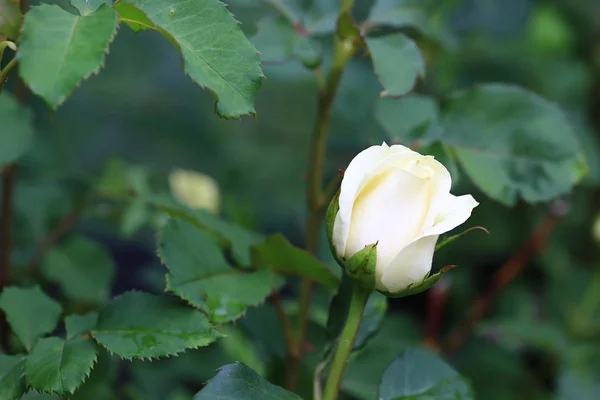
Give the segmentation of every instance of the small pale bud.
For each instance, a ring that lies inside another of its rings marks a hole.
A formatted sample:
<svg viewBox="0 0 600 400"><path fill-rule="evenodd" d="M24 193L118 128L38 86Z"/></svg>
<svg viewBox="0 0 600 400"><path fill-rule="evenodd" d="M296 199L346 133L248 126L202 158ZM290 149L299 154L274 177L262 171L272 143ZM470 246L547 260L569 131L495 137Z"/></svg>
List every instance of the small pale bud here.
<svg viewBox="0 0 600 400"><path fill-rule="evenodd" d="M198 209L203 209L215 214L219 213L220 205L220 192L218 184L213 178L198 172L180 169L175 169L169 176L170 189L173 197L181 203L191 208Z"/></svg>

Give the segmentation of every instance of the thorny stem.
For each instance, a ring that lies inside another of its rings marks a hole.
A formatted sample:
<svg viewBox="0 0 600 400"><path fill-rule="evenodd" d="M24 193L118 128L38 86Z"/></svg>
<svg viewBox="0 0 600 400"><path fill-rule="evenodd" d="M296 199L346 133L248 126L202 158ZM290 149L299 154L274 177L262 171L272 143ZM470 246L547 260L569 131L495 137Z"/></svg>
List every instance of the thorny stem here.
<svg viewBox="0 0 600 400"><path fill-rule="evenodd" d="M0 234L1 243L0 244L0 289L4 287L7 283L11 256L12 238L12 218L13 198L16 168L16 164L10 164L5 167L2 173L2 202Z"/></svg>
<svg viewBox="0 0 600 400"><path fill-rule="evenodd" d="M46 253L69 232L74 228L82 212L85 205L81 205L70 212L63 217L52 231L39 243L31 260L27 268L32 275L36 270L39 264L43 259Z"/></svg>
<svg viewBox="0 0 600 400"><path fill-rule="evenodd" d="M342 28L342 18L347 16L353 5L353 0L342 0L340 10L336 32L331 66L325 79L318 79L319 89L317 116L310 143L309 162L307 181L306 197L308 212L305 226L306 242L306 248L309 253L316 255L318 251L320 229L327 200L324 195L323 188L323 173L326 153L327 135L329 129L333 104L345 67L357 49L360 38L352 35L347 36ZM295 391L297 383L308 322L310 305L314 284L310 279L304 279L301 284L300 295L300 310L296 333L296 352L297 356L292 359L287 371L286 386L289 390Z"/></svg>
<svg viewBox="0 0 600 400"><path fill-rule="evenodd" d="M521 247L494 275L492 286L485 294L481 296L473 303L468 312L464 321L447 336L441 347L442 351L447 354L451 354L458 350L470 337L472 330L475 325L486 313L500 292L517 277L532 258L543 249L549 237L554 230L563 215L560 213L549 212L538 225L530 237Z"/></svg>
<svg viewBox="0 0 600 400"><path fill-rule="evenodd" d="M14 194L14 190L16 179L17 165L13 163L5 166L2 172L2 202L0 218L0 290L8 284L10 268L12 248L12 229ZM10 330L7 322L3 316L0 322L0 344L6 353L9 349L9 340ZM15 56L0 72L0 93L10 71L13 69L17 62ZM21 79L18 78L16 88L16 98L21 104L25 103L27 92L25 84ZM3 41L1 47L0 56L6 47L16 50L15 43L7 41ZM24 15L28 10L29 6L28 0L22 0L20 4L21 11Z"/></svg>
<svg viewBox="0 0 600 400"><path fill-rule="evenodd" d="M283 328L288 362L291 362L294 357L296 357L297 349L295 344L293 328L291 321L288 315L283 307L279 293L277 290L273 290L271 297L271 301L280 320Z"/></svg>

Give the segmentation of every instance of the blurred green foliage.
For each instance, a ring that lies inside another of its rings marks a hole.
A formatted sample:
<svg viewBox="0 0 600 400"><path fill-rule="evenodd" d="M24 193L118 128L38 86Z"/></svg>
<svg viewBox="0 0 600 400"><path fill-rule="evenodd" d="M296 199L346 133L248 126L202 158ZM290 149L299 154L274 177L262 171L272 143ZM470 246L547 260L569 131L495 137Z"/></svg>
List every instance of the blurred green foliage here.
<svg viewBox="0 0 600 400"><path fill-rule="evenodd" d="M451 263L459 266L442 278L443 289L389 302L389 310L377 333L352 356L342 389L346 399L375 399L384 372L404 348L421 344L433 317L440 321L432 339L440 341L462 321L472 304L491 290L494 275L545 219L560 220L539 253L525 261L524 270L502 292L463 346L446 358L473 388L477 400L596 400L600 392L600 242L592 237L592 225L600 215L600 3L595 0L509 0L377 1L358 1L353 13L359 21L369 20L368 32L377 35L393 32L417 45L426 71L411 94L399 100L378 97L391 83L381 75L395 67L374 65L366 54L359 54L348 64L334 106L325 175L333 179L361 149L384 140L414 145L446 158L454 179L453 193L471 193L481 203L469 221L470 226L484 226L492 235L473 233L436 253L435 268ZM167 271L171 290L210 315L223 310L215 285L190 274L190 265L178 259L181 248L159 250L167 270L155 256L157 227L165 227L165 213L185 217L185 248L194 248L194 235L208 236L201 228L217 232L197 257L215 259L220 269L235 272L227 287L247 285L248 248L263 238L247 232L282 233L295 245L303 245L307 151L316 113L317 89L313 71L320 62L328 66L337 10L335 0L259 1L226 1L245 33L262 53L265 79L255 98L256 117L222 120L215 112L215 98L185 75L179 50L157 31L137 33L122 23L99 74L90 76L57 111L49 111L42 100L31 96L27 102L35 117L35 134L14 115L30 113L15 102L16 75L11 75L0 101L10 103L10 113L0 113L0 129L27 131L17 144L0 142L0 164L14 161L2 152L14 145L19 156L32 140L34 145L19 159L15 201L12 282L41 283L45 292L61 302L65 315L87 313L109 298L133 288L162 294ZM225 334L225 338L204 348L149 363L120 361L101 348L92 373L71 399L190 399L224 364L229 364L207 387L213 388L227 371L284 384L285 342L274 308L244 309L262 301L272 288L252 285L259 298L228 299L244 306L229 312L244 318L221 332L207 332L208 321L200 312L165 303L160 307L180 309L172 324L195 321L198 328L168 355ZM32 289L5 289L0 304L14 330L13 348L29 351L39 337L62 328L54 300ZM223 218L236 225L221 225L203 212L183 211L151 196L168 191L168 173L175 168L195 169L215 178L223 193ZM327 309L332 293L321 287L313 303L306 358L302 366L300 396L312 396L312 372L328 349ZM0 400L22 390L14 379L27 364L16 356L0 355ZM122 322L105 315L94 336L112 352L129 359L132 350L110 332ZM74 212L70 227L75 231L31 268L41 243ZM42 359L58 349L81 345L69 339L43 339L31 354ZM490 119L515 120L511 143L496 138ZM505 147L509 160L482 159L460 147L479 146L488 151ZM55 3L72 13L91 13L82 2L39 0L31 3ZM434 296L443 297L443 309L436 318L427 306ZM10 296L28 298L12 300L35 308L14 310L1 304ZM298 293L295 280L282 287L283 301ZM531 92L526 102L511 89L496 84L517 85ZM339 273L323 239L322 260ZM251 113L251 105L244 103L221 113ZM300 35L288 21L297 18L311 36ZM553 143L551 151L525 139L532 136ZM402 396L384 380L387 399ZM29 392L22 399L46 399L54 396ZM66 395L72 375L66 374L64 385L55 391ZM143 195L138 203L126 201L129 191ZM544 118L544 110L562 110L560 117ZM477 97L489 90L501 93L501 98ZM150 317L140 329L146 330L160 324ZM74 365L65 370L78 374L89 365ZM318 265L314 276L333 279ZM287 4L290 15L281 16L278 4ZM234 362L241 361L257 373L249 372ZM394 80L391 90L405 92ZM588 172L573 190L569 190L584 172ZM43 379L60 374L51 369ZM150 350L144 357L163 356ZM298 310L288 306L292 319ZM196 280L191 290L186 278ZM131 306L131 315L143 312ZM553 185L543 186L549 175ZM37 328L26 330L32 320Z"/></svg>

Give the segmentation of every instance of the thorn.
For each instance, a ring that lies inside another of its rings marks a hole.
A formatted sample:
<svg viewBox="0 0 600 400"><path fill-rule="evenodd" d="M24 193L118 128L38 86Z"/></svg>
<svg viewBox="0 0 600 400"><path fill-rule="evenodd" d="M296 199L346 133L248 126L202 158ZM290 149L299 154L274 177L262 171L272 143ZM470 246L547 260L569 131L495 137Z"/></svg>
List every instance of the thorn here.
<svg viewBox="0 0 600 400"><path fill-rule="evenodd" d="M296 32L302 36L307 36L308 34L308 32L304 26L299 22L295 22L294 24L294 28Z"/></svg>
<svg viewBox="0 0 600 400"><path fill-rule="evenodd" d="M440 271L443 273L445 273L457 267L456 265L448 265L443 267L442 267Z"/></svg>
<svg viewBox="0 0 600 400"><path fill-rule="evenodd" d="M491 235L490 231L486 228L482 226L475 226L470 228L463 232L466 233L475 230L480 230L484 232L489 235Z"/></svg>
<svg viewBox="0 0 600 400"><path fill-rule="evenodd" d="M309 342L304 342L304 343L303 347L305 352L310 352L314 351L315 348L313 344Z"/></svg>

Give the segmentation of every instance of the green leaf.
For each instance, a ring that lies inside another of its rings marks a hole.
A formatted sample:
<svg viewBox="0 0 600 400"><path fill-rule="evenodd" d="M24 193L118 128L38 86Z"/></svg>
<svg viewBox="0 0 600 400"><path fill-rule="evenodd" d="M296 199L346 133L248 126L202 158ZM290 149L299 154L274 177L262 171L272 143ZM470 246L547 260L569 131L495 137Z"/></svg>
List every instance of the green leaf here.
<svg viewBox="0 0 600 400"><path fill-rule="evenodd" d="M320 64L322 56L322 52L319 42L301 34L292 26L288 20L282 17L274 18L262 18L258 23L257 34L251 40L260 53L261 61L265 63L274 63L286 61L291 58L295 58L304 63L307 67L312 68Z"/></svg>
<svg viewBox="0 0 600 400"><path fill-rule="evenodd" d="M20 399L26 388L24 379L23 378L23 370L26 358L21 355L8 355L0 354L0 399L5 400Z"/></svg>
<svg viewBox="0 0 600 400"><path fill-rule="evenodd" d="M424 62L417 46L412 40L401 34L392 34L387 36L377 37L367 37L366 42L372 58L375 71L384 89L385 90L379 94L383 97L388 96L401 96L411 91L415 84L419 76L424 76L425 70Z"/></svg>
<svg viewBox="0 0 600 400"><path fill-rule="evenodd" d="M376 0L370 12L367 23L373 26L389 26L397 28L412 27L417 28L426 26L428 22L427 12L423 4L428 2L421 0Z"/></svg>
<svg viewBox="0 0 600 400"><path fill-rule="evenodd" d="M313 1L305 14L303 19L304 27L311 35L320 36L331 35L336 31L336 27L339 11L339 5L337 2L327 1Z"/></svg>
<svg viewBox="0 0 600 400"><path fill-rule="evenodd" d="M290 58L292 44L296 35L293 28L285 18L280 17L278 18L263 18L258 23L256 35L251 38L251 42L255 45L260 54L261 61L265 63L275 63L284 61Z"/></svg>
<svg viewBox="0 0 600 400"><path fill-rule="evenodd" d="M408 347L418 345L422 340L422 328L404 314L388 313L382 321L378 331L363 347L360 351L354 352L349 361L342 385L343 392L350 394L360 400L371 400L375 397L384 372L397 355Z"/></svg>
<svg viewBox="0 0 600 400"><path fill-rule="evenodd" d="M250 308L244 318L240 320L240 324L249 335L251 339L261 352L281 359L285 359L286 349L284 340L285 334L282 325L276 310L272 305L268 304L262 307Z"/></svg>
<svg viewBox="0 0 600 400"><path fill-rule="evenodd" d="M168 33L156 26L153 22L149 20L145 14L133 5L121 2L119 2L114 6L119 15L119 21L124 22L135 32L150 30L157 30L167 38L173 45L178 46L174 40Z"/></svg>
<svg viewBox="0 0 600 400"><path fill-rule="evenodd" d="M224 353L228 355L231 360L237 360L258 373L259 375L264 376L266 367L264 360L264 355L260 353L255 345L243 331L239 327L225 326L219 329L227 336L218 342Z"/></svg>
<svg viewBox="0 0 600 400"><path fill-rule="evenodd" d="M98 357L93 369L87 379L77 389L72 396L69 396L69 400L115 400L114 387L120 365L118 361L111 357L109 353L101 348L98 348Z"/></svg>
<svg viewBox="0 0 600 400"><path fill-rule="evenodd" d="M313 256L304 250L297 248L290 244L284 236L280 234L275 234L270 236L262 243L254 247L253 254L256 266L268 268L278 273L305 277L309 278L326 286L334 289L339 286L339 281L331 272L328 267Z"/></svg>
<svg viewBox="0 0 600 400"><path fill-rule="evenodd" d="M151 196L141 198L157 209L173 217L182 219L202 229L204 229L218 236L232 252L232 256L236 263L241 266L251 266L250 250L252 246L260 242L264 239L261 235L247 230L237 225L225 221L214 215L202 210L194 210L182 205L171 198L164 196Z"/></svg>
<svg viewBox="0 0 600 400"><path fill-rule="evenodd" d="M113 261L101 245L82 236L76 236L69 239L58 247L49 251L42 264L42 272L49 280L59 283L66 296L72 300L95 303L101 303L107 300L110 295L110 291L115 270L115 266Z"/></svg>
<svg viewBox="0 0 600 400"><path fill-rule="evenodd" d="M18 2L14 0L0 0L0 41L4 40L3 37L14 39L18 36L22 21L22 16Z"/></svg>
<svg viewBox="0 0 600 400"><path fill-rule="evenodd" d="M561 327L547 322L534 321L530 319L520 318L497 318L491 321L479 324L476 330L477 333L485 337L492 337L496 338L496 342L507 348L514 350L518 350L524 345L529 345L537 347L547 353L556 355L560 357L566 358L573 345L563 331Z"/></svg>
<svg viewBox="0 0 600 400"><path fill-rule="evenodd" d="M378 399L383 400L427 400L431 399L442 400L468 400L473 399L470 389L466 382L456 371L437 356L417 348L405 350L402 355L391 363L384 374L379 388Z"/></svg>
<svg viewBox="0 0 600 400"><path fill-rule="evenodd" d="M376 103L375 110L375 115L378 122L391 140L408 146L417 141L424 143L430 142L436 135L438 130L439 108L437 102L432 98L427 96L416 94L410 94L399 99L387 98L379 98Z"/></svg>
<svg viewBox="0 0 600 400"><path fill-rule="evenodd" d="M373 292L369 297L365 307L359 330L355 339L354 349L358 349L362 347L377 333L380 328L387 311L388 303L387 297L378 292Z"/></svg>
<svg viewBox="0 0 600 400"><path fill-rule="evenodd" d="M25 362L25 375L29 386L37 390L49 393L53 393L63 396L71 394L78 388L89 375L97 357L97 349L92 340L80 338L65 340L55 337L51 337L40 340L35 346Z"/></svg>
<svg viewBox="0 0 600 400"><path fill-rule="evenodd" d="M292 21L295 23L301 20L304 6L301 0L262 0L262 4L263 3L270 6L280 14L290 21Z"/></svg>
<svg viewBox="0 0 600 400"><path fill-rule="evenodd" d="M152 215L149 210L148 205L137 199L134 199L124 210L122 216L120 230L122 235L128 238L135 234L144 226L150 222Z"/></svg>
<svg viewBox="0 0 600 400"><path fill-rule="evenodd" d="M442 121L444 129L443 141L454 148L454 152L466 173L484 193L506 205L514 205L519 197L528 202L546 201L568 192L588 172L577 139L565 116L557 106L532 93L518 87L486 83L457 93L451 98L443 114Z"/></svg>
<svg viewBox="0 0 600 400"><path fill-rule="evenodd" d="M61 305L43 293L39 286L35 286L30 288L10 287L5 288L0 295L0 308L5 312L7 320L13 331L29 352L39 337L51 332L55 329L60 317L62 310Z"/></svg>
<svg viewBox="0 0 600 400"><path fill-rule="evenodd" d="M401 29L412 28L446 46L455 46L457 41L454 33L444 25L444 21L439 17L449 14L448 12L443 12L443 8L437 0L430 1L426 0L376 0L364 25L369 28L386 28Z"/></svg>
<svg viewBox="0 0 600 400"><path fill-rule="evenodd" d="M368 299L354 344L353 349L355 351L364 347L372 336L379 330L387 309L387 297L375 291L371 293ZM346 321L348 313L348 309L351 299L353 282L345 273L338 293L332 298L329 309L327 324L327 331L331 339L337 339L341 333Z"/></svg>
<svg viewBox="0 0 600 400"><path fill-rule="evenodd" d="M40 393L36 391L30 391L24 395L21 399L22 400L61 400L60 397L44 393Z"/></svg>
<svg viewBox="0 0 600 400"><path fill-rule="evenodd" d="M295 40L292 45L292 56L296 59L303 63L304 66L310 69L318 68L322 61L322 48L319 42L305 35L297 35Z"/></svg>
<svg viewBox="0 0 600 400"><path fill-rule="evenodd" d="M249 271L231 268L225 259L217 239L208 232L179 219L170 219L159 235L158 255L169 270L167 277L167 289L191 304L202 309L208 315L212 322L221 323L237 319L244 313L247 307L261 304L274 288L274 275L268 270Z"/></svg>
<svg viewBox="0 0 600 400"><path fill-rule="evenodd" d="M266 381L255 372L243 364L239 363L222 366L217 375L209 381L203 389L194 396L193 400L211 400L215 399L224 400L238 400L242 399L253 400L302 400L299 396L293 393L287 391Z"/></svg>
<svg viewBox="0 0 600 400"><path fill-rule="evenodd" d="M154 358L173 355L183 351L188 348L196 348L208 345L218 339L221 335L211 327L206 317L200 312L184 305L179 300L165 296L157 296L140 292L127 292L113 300L100 311L96 328L91 332L94 338L111 352L125 359L140 358Z"/></svg>
<svg viewBox="0 0 600 400"><path fill-rule="evenodd" d="M83 16L90 14L94 12L101 6L104 4L112 5L112 0L70 0L71 5L76 8L80 13Z"/></svg>
<svg viewBox="0 0 600 400"><path fill-rule="evenodd" d="M117 18L115 10L108 6L103 6L94 13L83 16L75 16L55 5L40 5L31 9L26 15L20 39L20 43L17 53L20 74L33 92L40 96L54 109L61 105L82 80L98 72L102 67L109 44L115 36L117 28Z"/></svg>
<svg viewBox="0 0 600 400"><path fill-rule="evenodd" d="M0 97L0 121L2 121L2 129L0 132L0 168L5 165L15 161L27 151L33 141L34 131L32 121L32 114L28 109L20 105L13 97L4 92Z"/></svg>
<svg viewBox="0 0 600 400"><path fill-rule="evenodd" d="M79 335L87 334L96 327L97 322L98 318L98 313L94 312L92 312L85 314L73 314L65 317L65 322L67 334L67 339L71 339Z"/></svg>
<svg viewBox="0 0 600 400"><path fill-rule="evenodd" d="M261 84L264 77L256 50L244 35L237 22L226 8L224 4L217 0L170 0L166 5L164 0L130 0L123 3L133 5L145 14L146 18L161 32L165 32L177 45L182 54L185 71L194 82L211 90L217 100L216 110L219 115L225 118L236 118L246 114L255 114L254 97Z"/></svg>

